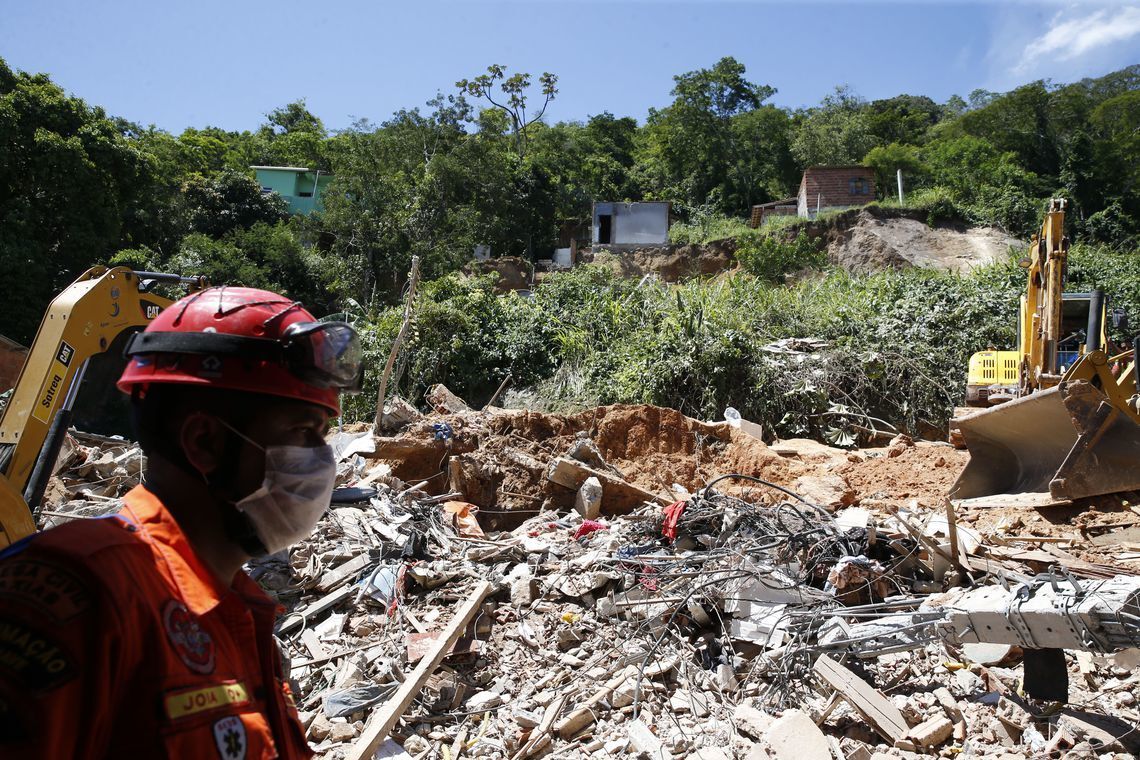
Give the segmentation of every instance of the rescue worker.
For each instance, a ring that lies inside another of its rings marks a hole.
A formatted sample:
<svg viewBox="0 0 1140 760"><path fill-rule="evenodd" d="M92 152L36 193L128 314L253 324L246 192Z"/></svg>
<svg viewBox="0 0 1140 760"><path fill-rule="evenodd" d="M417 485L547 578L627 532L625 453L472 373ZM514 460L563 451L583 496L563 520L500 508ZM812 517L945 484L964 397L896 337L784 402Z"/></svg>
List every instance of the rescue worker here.
<svg viewBox="0 0 1140 760"><path fill-rule="evenodd" d="M25 539L0 553L0 758L303 758L311 756L272 634L278 608L241 569L248 559L281 550L308 536L329 504L335 477L334 456L324 440L330 418L339 414L339 392L358 389L361 371L360 342L349 324L317 322L301 305L269 291L221 286L193 294L173 304L127 345L128 364L117 385L130 396L138 439L147 459L144 481L125 496L123 509L109 518L73 521Z"/></svg>

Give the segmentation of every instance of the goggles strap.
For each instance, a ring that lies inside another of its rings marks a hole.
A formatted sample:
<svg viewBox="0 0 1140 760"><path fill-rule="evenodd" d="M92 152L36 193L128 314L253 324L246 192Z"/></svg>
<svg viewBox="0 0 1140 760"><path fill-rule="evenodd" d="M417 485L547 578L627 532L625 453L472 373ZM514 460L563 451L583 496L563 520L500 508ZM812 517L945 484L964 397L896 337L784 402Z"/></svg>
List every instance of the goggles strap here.
<svg viewBox="0 0 1140 760"><path fill-rule="evenodd" d="M192 333L154 333L141 332L133 334L124 351L126 357L148 353L170 353L204 355L241 355L280 361L283 357L283 351L280 343L275 339L256 338L219 333L196 332Z"/></svg>

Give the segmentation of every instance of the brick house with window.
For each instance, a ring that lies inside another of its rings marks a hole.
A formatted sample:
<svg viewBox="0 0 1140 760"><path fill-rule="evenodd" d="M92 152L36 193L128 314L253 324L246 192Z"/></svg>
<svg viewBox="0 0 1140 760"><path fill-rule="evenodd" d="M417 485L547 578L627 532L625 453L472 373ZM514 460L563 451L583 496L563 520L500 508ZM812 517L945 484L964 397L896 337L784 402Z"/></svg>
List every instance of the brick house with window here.
<svg viewBox="0 0 1140 760"><path fill-rule="evenodd" d="M799 189L797 207L798 216L806 218L814 218L819 211L848 208L867 204L875 199L874 171L870 168L857 165L853 166L810 166L804 171Z"/></svg>

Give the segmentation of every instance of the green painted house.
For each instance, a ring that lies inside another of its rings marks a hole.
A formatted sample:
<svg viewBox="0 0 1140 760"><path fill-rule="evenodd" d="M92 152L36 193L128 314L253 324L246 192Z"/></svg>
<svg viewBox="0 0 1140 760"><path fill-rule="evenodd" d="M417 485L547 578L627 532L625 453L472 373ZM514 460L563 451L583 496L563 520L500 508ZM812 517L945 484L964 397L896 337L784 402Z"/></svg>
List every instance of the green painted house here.
<svg viewBox="0 0 1140 760"><path fill-rule="evenodd" d="M263 193L275 192L285 199L291 213L307 214L322 209L321 198L333 175L302 167L252 166Z"/></svg>

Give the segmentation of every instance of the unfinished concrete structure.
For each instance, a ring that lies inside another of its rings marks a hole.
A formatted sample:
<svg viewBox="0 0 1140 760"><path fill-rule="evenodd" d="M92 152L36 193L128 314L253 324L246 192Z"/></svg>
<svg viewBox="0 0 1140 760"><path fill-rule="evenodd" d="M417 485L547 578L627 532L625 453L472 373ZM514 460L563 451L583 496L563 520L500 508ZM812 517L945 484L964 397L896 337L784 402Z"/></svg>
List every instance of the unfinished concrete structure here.
<svg viewBox="0 0 1140 760"><path fill-rule="evenodd" d="M671 221L671 202L635 202L631 203L595 202L592 207L591 241L592 245L621 246L665 245L668 241L668 232Z"/></svg>

